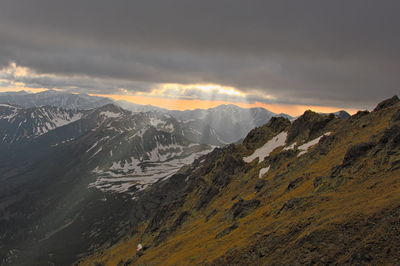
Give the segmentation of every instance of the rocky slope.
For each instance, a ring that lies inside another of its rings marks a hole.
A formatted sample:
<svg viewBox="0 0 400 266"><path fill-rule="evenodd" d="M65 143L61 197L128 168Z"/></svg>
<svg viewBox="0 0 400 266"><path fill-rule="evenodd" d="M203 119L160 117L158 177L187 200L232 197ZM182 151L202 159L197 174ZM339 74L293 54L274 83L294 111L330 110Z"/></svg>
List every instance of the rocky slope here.
<svg viewBox="0 0 400 266"><path fill-rule="evenodd" d="M82 265L302 265L316 264L321 265L396 265L400 263L400 102L396 96L380 103L372 112L362 111L348 118L342 119L333 115L324 115L308 111L292 123L284 118L273 118L267 125L251 130L241 145L230 145L202 157L167 180L155 184L139 198L131 211L144 210L145 215L129 228L131 233L110 248L100 249L91 256L78 262ZM136 254L135 246L140 243L145 248Z"/></svg>

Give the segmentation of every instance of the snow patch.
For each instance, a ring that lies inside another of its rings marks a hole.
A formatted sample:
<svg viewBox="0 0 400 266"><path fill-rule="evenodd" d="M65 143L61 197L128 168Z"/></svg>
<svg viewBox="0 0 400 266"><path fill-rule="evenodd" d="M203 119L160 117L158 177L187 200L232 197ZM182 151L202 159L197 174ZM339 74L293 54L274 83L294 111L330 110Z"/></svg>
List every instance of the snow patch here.
<svg viewBox="0 0 400 266"><path fill-rule="evenodd" d="M88 188L95 188L104 192L119 193L127 193L133 196L139 191L143 190L159 180L162 179L168 178L177 172L182 167L186 165L191 164L194 160L211 151L211 149L195 153L185 157L179 157L171 159L167 159L164 161L141 161L132 157L126 160L114 162L112 164L108 169L102 169L98 166L91 172L97 176L96 182L89 184ZM159 159L159 157L153 159Z"/></svg>
<svg viewBox="0 0 400 266"><path fill-rule="evenodd" d="M283 149L283 150L287 151L285 150L291 150L295 148L293 147L295 147L297 143L296 142L292 143L292 144L288 146Z"/></svg>
<svg viewBox="0 0 400 266"><path fill-rule="evenodd" d="M269 165L268 167L260 169L259 174L259 178L261 179L263 175L267 173L269 171L270 167Z"/></svg>
<svg viewBox="0 0 400 266"><path fill-rule="evenodd" d="M302 145L298 147L297 147L300 151L297 157L299 157L304 154L307 153L309 148L319 143L320 139L324 136L327 136L331 134L331 132L328 132L324 134Z"/></svg>
<svg viewBox="0 0 400 266"><path fill-rule="evenodd" d="M254 151L255 152L251 155L243 158L244 161L248 163L252 162L254 159L259 158L259 162L263 161L265 158L269 156L272 151L278 147L283 146L285 143L287 136L287 132L281 132L276 136L263 145L262 147Z"/></svg>
<svg viewBox="0 0 400 266"><path fill-rule="evenodd" d="M120 113L116 113L108 111L102 111L101 113L100 111L100 116L104 116L108 118L116 118L121 116L121 114Z"/></svg>

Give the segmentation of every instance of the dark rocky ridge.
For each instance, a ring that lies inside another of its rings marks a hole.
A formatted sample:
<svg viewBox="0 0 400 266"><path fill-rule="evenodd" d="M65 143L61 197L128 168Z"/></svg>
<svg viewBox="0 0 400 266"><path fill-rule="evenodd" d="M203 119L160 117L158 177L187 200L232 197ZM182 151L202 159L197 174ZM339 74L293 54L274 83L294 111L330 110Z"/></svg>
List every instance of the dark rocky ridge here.
<svg viewBox="0 0 400 266"><path fill-rule="evenodd" d="M360 112L342 121L331 115L321 115L309 111L290 125L289 121L279 118L271 120L267 125L251 131L241 145L230 146L213 152L191 167L189 172L183 173L182 180L186 174L188 183L182 187L179 204L163 202L172 208L162 209L172 215L155 216L162 228L157 227L153 234L157 232L165 240L156 244L161 246L167 240L174 242L174 232L164 238L163 232L171 228L184 226L205 211L205 223L211 223L228 219L229 223L218 228L215 239L233 238L237 231L246 228L245 224L251 222L247 218L252 216L258 208L266 208L266 200L278 190L283 196L292 193L296 193L311 181L315 188L309 195L291 197L271 210L266 212L263 219L270 217L277 219L283 217L295 219L303 213L316 208L322 204L328 204L332 199L324 196L326 192L338 191L344 186L351 191L357 175L356 185L370 181L366 176L357 174L361 171L373 175L375 170L369 171L369 165L375 165L376 169L386 169L385 176L397 170L399 166L399 133L398 115L400 107L396 101L384 101L373 113ZM320 229L311 229L317 222L317 218L312 215L288 227L284 234L273 227L278 223L259 224L264 228L253 236L250 246L245 247L231 248L223 256L203 264L212 265L231 265L256 264L267 261L269 265L282 265L313 264L317 263L330 264L340 263L345 265L398 262L400 225L396 222L399 216L399 205L394 204L391 208L387 207L367 216L334 223ZM262 179L253 181L249 176L255 172L248 164L244 164L238 160L239 155L255 149L283 130L288 130L288 143L296 141L302 143L332 130L333 134L322 138L317 146L306 154L303 160L299 161L294 151L284 151L273 154L261 164L272 165L272 177L267 180ZM363 131L382 121L376 118L389 115L388 125L384 130L370 136L366 142L351 144L342 148L337 146L337 142L343 142L342 136L353 130ZM312 174L290 175L300 169L305 169L314 162L329 155L334 150L343 150L337 165L331 168L328 176L314 176ZM244 190L236 190L234 197L228 197L232 202L229 208L216 208L215 202L225 202L230 190L240 187ZM244 200L236 194L245 191L248 183L250 188L248 196L258 191L253 198ZM194 212L188 210L188 202L193 202L197 207ZM137 263L146 262L146 253ZM183 218L190 212L190 221ZM374 237L377 241L367 242ZM396 107L395 111L387 110ZM153 252L150 246L149 253Z"/></svg>

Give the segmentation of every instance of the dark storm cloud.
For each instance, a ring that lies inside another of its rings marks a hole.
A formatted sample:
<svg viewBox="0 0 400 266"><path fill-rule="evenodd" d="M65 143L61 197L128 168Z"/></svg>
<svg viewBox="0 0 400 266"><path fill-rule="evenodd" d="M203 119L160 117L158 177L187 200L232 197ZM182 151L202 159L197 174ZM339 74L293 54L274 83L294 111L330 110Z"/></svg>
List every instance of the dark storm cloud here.
<svg viewBox="0 0 400 266"><path fill-rule="evenodd" d="M10 61L44 73L52 73L64 76L80 75L95 79L117 80L133 90L145 91L152 86L134 86L138 83L188 83L211 82L240 88L245 91L256 89L276 98L280 103L319 104L367 107L384 97L397 93L400 79L400 66L399 1L374 0L300 1L204 0L200 1L174 0L119 1L99 0L76 1L38 0L5 0L0 3L0 65L8 65ZM106 93L113 88L94 83L92 89Z"/></svg>

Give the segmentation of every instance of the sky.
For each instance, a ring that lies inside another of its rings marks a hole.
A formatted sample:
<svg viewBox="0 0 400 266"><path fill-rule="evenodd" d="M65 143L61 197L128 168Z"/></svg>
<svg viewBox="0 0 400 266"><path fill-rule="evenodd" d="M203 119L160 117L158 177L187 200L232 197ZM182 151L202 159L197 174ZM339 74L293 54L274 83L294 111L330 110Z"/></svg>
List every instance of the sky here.
<svg viewBox="0 0 400 266"><path fill-rule="evenodd" d="M341 0L331 1L309 0L299 1L277 0L205 0L199 1L177 0L79 0L1 0L0 5L0 91L20 90L37 91L53 89L111 97L176 109L189 109L215 106L221 103L232 103L242 106L263 106L273 111L297 115L304 110L311 109L318 111L344 109L353 112L357 109L372 109L379 101L399 93L400 69L400 1L388 0Z"/></svg>

